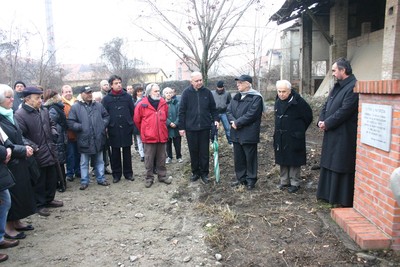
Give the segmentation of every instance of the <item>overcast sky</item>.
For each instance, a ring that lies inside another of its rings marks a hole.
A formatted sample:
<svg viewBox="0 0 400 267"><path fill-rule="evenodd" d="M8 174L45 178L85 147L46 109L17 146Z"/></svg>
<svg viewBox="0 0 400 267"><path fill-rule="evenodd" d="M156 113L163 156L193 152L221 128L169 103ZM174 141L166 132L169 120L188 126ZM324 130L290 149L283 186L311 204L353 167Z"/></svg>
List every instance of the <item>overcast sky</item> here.
<svg viewBox="0 0 400 267"><path fill-rule="evenodd" d="M100 47L115 37L128 38L133 57L146 61L153 67L161 67L167 72L174 71L176 57L162 44L152 41L150 37L136 29L131 22L145 7L137 0L52 0L54 32L58 63L83 63L87 64L99 62ZM14 34L19 31L15 28L21 28L20 32L27 32L36 33L35 37L30 37L32 54L40 54L41 40L46 43L47 38L46 29L45 0L0 0L2 11L0 18L0 28L7 31L13 30ZM266 13L270 15L282 6L285 0L265 0L269 7ZM279 44L279 35L273 30L267 45L270 49ZM248 16L240 23L241 29L246 29L246 21L252 20L253 16ZM259 18L264 27L270 17L266 16ZM164 1L158 3L169 4L178 1Z"/></svg>

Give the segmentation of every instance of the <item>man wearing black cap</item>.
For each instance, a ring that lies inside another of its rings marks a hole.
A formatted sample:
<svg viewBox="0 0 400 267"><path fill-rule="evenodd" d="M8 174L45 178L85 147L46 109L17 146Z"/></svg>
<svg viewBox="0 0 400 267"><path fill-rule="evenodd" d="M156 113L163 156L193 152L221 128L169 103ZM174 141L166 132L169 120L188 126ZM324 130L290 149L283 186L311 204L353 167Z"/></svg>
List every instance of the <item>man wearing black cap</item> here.
<svg viewBox="0 0 400 267"><path fill-rule="evenodd" d="M23 101L23 97L22 92L26 87L25 83L21 81L16 81L14 85L14 99L13 106L12 108L14 112L19 108Z"/></svg>
<svg viewBox="0 0 400 267"><path fill-rule="evenodd" d="M93 101L92 90L90 87L83 87L81 90L81 96L82 100L74 104L71 108L67 122L68 128L77 133L77 140L78 150L81 155L80 165L81 175L81 183L80 190L85 190L89 184L89 160L94 159L94 168L97 184L104 186L108 186L109 184L106 180L104 174L103 150L106 139L106 128L109 122L109 115L103 105L100 103Z"/></svg>
<svg viewBox="0 0 400 267"><path fill-rule="evenodd" d="M179 117L179 132L181 136L186 135L191 161L192 177L190 178L192 182L196 181L200 178L205 185L209 183L208 175L209 173L209 138L211 126L213 122L217 129L219 125L218 120L219 120L214 99L210 90L204 87L203 84L202 74L199 72L193 72L191 75L191 85L183 91L180 102Z"/></svg>
<svg viewBox="0 0 400 267"><path fill-rule="evenodd" d="M48 110L41 108L42 101L41 97L42 91L35 87L27 87L22 92L24 101L19 109L15 113L15 118L19 125L23 135L31 147L34 148L34 156L39 166L40 176L34 186L37 209L37 213L42 216L49 216L50 213L47 207L62 207L64 202L54 199L57 185L57 175L56 162L57 164L55 145L53 141L54 137L58 135L55 125L50 119Z"/></svg>
<svg viewBox="0 0 400 267"><path fill-rule="evenodd" d="M230 93L225 91L224 85L224 81L218 81L217 84L217 89L213 91L212 92L218 113L220 119L223 125L226 137L229 144L233 144L232 143L230 139L230 125L226 114L227 108L232 98ZM211 139L213 140L215 132L214 133L213 130L215 131L215 128L213 128L212 133Z"/></svg>
<svg viewBox="0 0 400 267"><path fill-rule="evenodd" d="M249 191L250 190L254 189L257 179L258 164L257 145L260 140L260 130L261 118L264 107L263 99L260 93L252 88L252 78L248 75L242 75L236 79L237 85L239 91L233 98L227 110L228 119L231 125L231 139L233 143L235 170L237 181L232 184L234 186L245 185Z"/></svg>

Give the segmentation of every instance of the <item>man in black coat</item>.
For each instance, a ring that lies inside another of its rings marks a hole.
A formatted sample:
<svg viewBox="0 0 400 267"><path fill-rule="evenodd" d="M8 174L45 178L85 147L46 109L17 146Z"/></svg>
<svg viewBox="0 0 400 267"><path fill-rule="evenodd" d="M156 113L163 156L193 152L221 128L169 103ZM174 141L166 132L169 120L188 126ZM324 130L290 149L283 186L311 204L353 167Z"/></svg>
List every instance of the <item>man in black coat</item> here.
<svg viewBox="0 0 400 267"><path fill-rule="evenodd" d="M122 173L127 180L134 181L132 166L131 152L132 138L134 126L133 120L134 110L134 104L131 96L122 89L122 78L116 75L112 75L109 79L109 82L111 89L107 95L103 98L102 103L106 110L110 116L110 121L107 129L108 131L109 142L112 149L111 154L111 164L113 179L113 183L117 183L121 180ZM123 156L121 163L121 147Z"/></svg>
<svg viewBox="0 0 400 267"><path fill-rule="evenodd" d="M38 215L49 216L50 213L47 207L62 207L64 202L54 199L56 193L57 181L57 170L56 166L57 162L55 145L53 139L58 136L54 122L50 119L48 110L41 107L42 101L41 97L42 91L35 87L26 87L22 93L24 98L24 102L20 108L15 113L15 118L21 130L27 144L34 148L35 151L34 156L39 166L40 172L40 176L34 187Z"/></svg>
<svg viewBox="0 0 400 267"><path fill-rule="evenodd" d="M228 119L231 125L231 140L233 143L235 170L237 181L232 184L234 186L245 185L249 191L250 190L254 189L257 181L258 164L257 147L260 140L260 129L262 113L264 110L264 104L263 99L260 93L252 88L252 78L248 75L242 75L236 79L239 92L234 96L228 107L227 112Z"/></svg>
<svg viewBox="0 0 400 267"><path fill-rule="evenodd" d="M300 184L300 166L306 164L306 150L305 133L312 121L313 116L311 107L299 94L292 90L290 82L286 80L280 80L276 82L277 93L274 110L275 112L274 150L275 154L275 163L280 165L280 183L279 187L282 191L286 187L291 194L299 190Z"/></svg>
<svg viewBox="0 0 400 267"><path fill-rule="evenodd" d="M208 184L209 180L208 176L209 172L209 143L210 131L212 124L219 126L218 120L219 120L215 102L213 97L211 91L203 86L203 80L201 72L193 72L191 75L191 85L183 91L180 102L179 115L179 132L181 136L186 135L190 154L192 175L190 179L192 182L197 181L200 177L204 184Z"/></svg>
<svg viewBox="0 0 400 267"><path fill-rule="evenodd" d="M321 165L320 178L317 193L317 198L325 200L331 204L350 208L353 204L356 151L358 110L358 95L353 90L357 81L355 77L352 73L352 69L349 61L343 58L339 58L332 66L332 72L337 81L329 95L327 101L323 107L319 116L318 127L324 131L320 167Z"/></svg>

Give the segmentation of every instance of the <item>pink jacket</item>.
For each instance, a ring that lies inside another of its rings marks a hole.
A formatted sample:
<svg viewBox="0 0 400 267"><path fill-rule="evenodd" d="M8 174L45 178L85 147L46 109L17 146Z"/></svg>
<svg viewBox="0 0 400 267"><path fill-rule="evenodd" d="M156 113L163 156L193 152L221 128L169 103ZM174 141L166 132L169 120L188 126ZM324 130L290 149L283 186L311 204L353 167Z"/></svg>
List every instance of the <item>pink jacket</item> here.
<svg viewBox="0 0 400 267"><path fill-rule="evenodd" d="M148 98L144 97L135 107L134 116L133 120L140 132L140 135L143 143L166 143L168 139L168 132L166 122L168 115L168 106L165 100L161 97L157 110L150 104Z"/></svg>

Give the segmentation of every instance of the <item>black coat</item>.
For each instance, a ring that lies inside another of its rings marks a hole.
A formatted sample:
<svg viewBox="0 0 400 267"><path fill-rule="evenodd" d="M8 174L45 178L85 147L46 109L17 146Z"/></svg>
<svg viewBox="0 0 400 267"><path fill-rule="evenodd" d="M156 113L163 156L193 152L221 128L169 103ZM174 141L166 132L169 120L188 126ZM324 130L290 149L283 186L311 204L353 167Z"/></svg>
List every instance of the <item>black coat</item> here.
<svg viewBox="0 0 400 267"><path fill-rule="evenodd" d="M30 173L28 169L29 164L26 158L26 148L23 141L21 131L19 128L17 123L13 124L7 118L0 114L0 126L7 135L9 141L13 143L14 146L11 158L7 165L15 179L16 183L13 187L9 189L11 197L11 207L8 213L8 221L18 220L34 214L36 210L36 205Z"/></svg>
<svg viewBox="0 0 400 267"><path fill-rule="evenodd" d="M57 138L54 140L56 145L57 155L59 163L64 164L66 163L66 157L67 135L67 125L66 116L63 110L63 106L64 107L62 103L58 102L59 103L53 103L47 106L45 107L47 107L49 111L49 115L52 120L55 123L58 134Z"/></svg>
<svg viewBox="0 0 400 267"><path fill-rule="evenodd" d="M300 166L306 164L306 148L305 135L306 131L313 119L312 110L308 103L297 93L292 88L292 92L287 99L282 101L277 95L274 108L275 114L274 148L275 156L275 163L284 166Z"/></svg>
<svg viewBox="0 0 400 267"><path fill-rule="evenodd" d="M219 121L218 113L216 107L214 99L210 90L204 87L197 90L194 89L192 85L191 85L183 91L181 98L179 102L179 130L195 131L199 131L211 129L211 127L214 121Z"/></svg>
<svg viewBox="0 0 400 267"><path fill-rule="evenodd" d="M227 112L228 121L231 122L233 120L238 129L231 128L230 133L232 142L243 144L254 144L260 142L260 131L261 119L264 105L263 100L261 96L252 94L248 94L243 98L241 100L241 94L237 93L233 98L228 107Z"/></svg>
<svg viewBox="0 0 400 267"><path fill-rule="evenodd" d="M37 162L40 167L45 167L55 165L57 159L55 145L53 141L54 137L58 135L54 122L50 119L49 114L47 109L40 108L39 111L23 103L21 108L16 111L14 117L18 123L19 126L25 139L24 141L35 149L34 155Z"/></svg>
<svg viewBox="0 0 400 267"><path fill-rule="evenodd" d="M324 135L323 141L320 166L335 172L344 173L355 173L355 167L356 148L357 132L358 108L358 94L353 92L356 83L356 79L354 75L351 75L344 80L337 82L329 95L327 100L322 109L319 117L319 121L324 121L326 129Z"/></svg>
<svg viewBox="0 0 400 267"><path fill-rule="evenodd" d="M87 103L80 101L72 105L67 121L68 128L77 133L77 144L79 153L82 153L91 155L96 154L103 150L106 140L106 128L109 122L109 115L102 104L94 102Z"/></svg>
<svg viewBox="0 0 400 267"><path fill-rule="evenodd" d="M102 103L106 110L110 116L108 127L108 135L111 148L112 147L128 147L132 145L132 137L134 126L133 118L134 112L134 104L131 96L124 91L118 95L114 95L111 91L103 98Z"/></svg>

